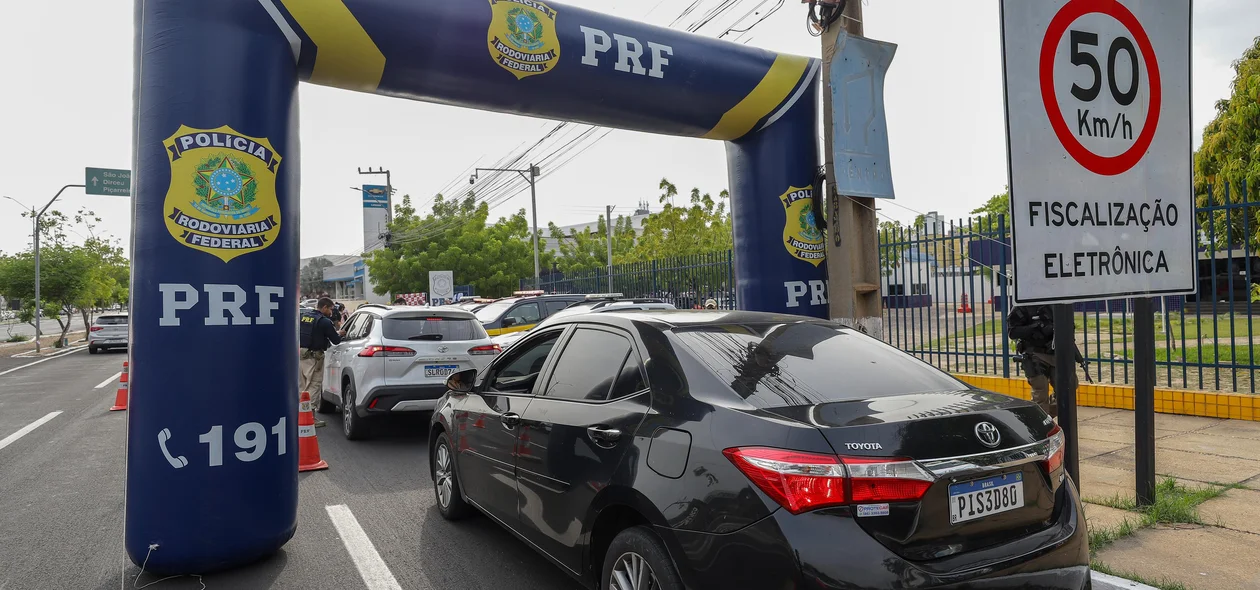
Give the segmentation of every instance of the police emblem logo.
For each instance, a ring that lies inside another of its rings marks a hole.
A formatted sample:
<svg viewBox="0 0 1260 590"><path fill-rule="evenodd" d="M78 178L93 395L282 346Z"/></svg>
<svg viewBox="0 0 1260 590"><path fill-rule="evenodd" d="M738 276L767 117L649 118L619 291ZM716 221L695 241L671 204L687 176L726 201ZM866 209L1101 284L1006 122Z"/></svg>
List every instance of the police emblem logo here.
<svg viewBox="0 0 1260 590"><path fill-rule="evenodd" d="M185 246L213 255L227 262L239 256L264 249L274 241L280 231L281 215L276 193L276 176L281 159L267 139L246 136L227 126L206 130L181 126L178 131L164 142L171 168L171 180L164 203L165 224L171 235Z"/></svg>
<svg viewBox="0 0 1260 590"><path fill-rule="evenodd" d="M810 263L817 266L825 259L825 239L821 230L817 227L812 185L804 188L790 187L787 192L780 196L780 200L785 208L785 223L783 237L785 248L793 257Z"/></svg>
<svg viewBox="0 0 1260 590"><path fill-rule="evenodd" d="M488 33L488 43L491 56L501 66L519 79L552 71L559 61L560 53L559 38L555 28L556 12L546 4L532 0L489 0L493 14Z"/></svg>

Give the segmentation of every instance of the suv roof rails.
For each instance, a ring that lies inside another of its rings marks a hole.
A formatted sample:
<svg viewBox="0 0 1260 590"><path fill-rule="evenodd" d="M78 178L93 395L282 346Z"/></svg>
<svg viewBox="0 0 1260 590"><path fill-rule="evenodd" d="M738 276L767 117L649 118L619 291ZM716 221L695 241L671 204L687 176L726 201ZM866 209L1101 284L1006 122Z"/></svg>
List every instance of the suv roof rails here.
<svg viewBox="0 0 1260 590"><path fill-rule="evenodd" d="M386 310L392 309L392 307L387 305L374 303L367 303L357 307L356 310L360 309L369 308L378 308Z"/></svg>

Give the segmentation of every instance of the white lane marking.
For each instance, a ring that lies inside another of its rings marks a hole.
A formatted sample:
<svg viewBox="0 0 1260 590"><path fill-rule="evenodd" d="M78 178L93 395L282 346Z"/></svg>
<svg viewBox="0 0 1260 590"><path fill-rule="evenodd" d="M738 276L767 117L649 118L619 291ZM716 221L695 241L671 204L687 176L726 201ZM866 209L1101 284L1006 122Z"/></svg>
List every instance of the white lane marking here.
<svg viewBox="0 0 1260 590"><path fill-rule="evenodd" d="M36 361L0 372L0 377L16 371L36 365L77 352L87 347L79 347L72 350Z"/></svg>
<svg viewBox="0 0 1260 590"><path fill-rule="evenodd" d="M40 426L50 421L62 413L62 411L54 411L37 420L8 436L0 441L0 450L3 449Z"/></svg>
<svg viewBox="0 0 1260 590"><path fill-rule="evenodd" d="M107 379L103 381L94 387L94 389L100 389L108 385L114 381L114 380L119 379L122 374L121 370L120 372L116 373Z"/></svg>
<svg viewBox="0 0 1260 590"><path fill-rule="evenodd" d="M368 590L401 590L401 587L383 560L347 505L330 505L325 508L366 585Z"/></svg>

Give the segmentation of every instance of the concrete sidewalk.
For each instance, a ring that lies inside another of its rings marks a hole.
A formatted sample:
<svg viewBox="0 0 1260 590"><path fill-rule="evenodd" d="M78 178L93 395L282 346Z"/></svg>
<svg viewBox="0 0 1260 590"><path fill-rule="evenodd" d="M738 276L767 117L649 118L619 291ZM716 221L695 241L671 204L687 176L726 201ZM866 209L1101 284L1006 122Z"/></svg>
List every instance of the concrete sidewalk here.
<svg viewBox="0 0 1260 590"><path fill-rule="evenodd" d="M1094 564L1100 569L1165 588L1218 589L1260 589L1260 422L1163 414L1156 414L1156 471L1160 480L1175 478L1177 498L1160 514L1138 511L1134 505L1134 416L1132 411L1081 407L1079 411L1080 485L1091 533L1091 546L1099 545Z"/></svg>

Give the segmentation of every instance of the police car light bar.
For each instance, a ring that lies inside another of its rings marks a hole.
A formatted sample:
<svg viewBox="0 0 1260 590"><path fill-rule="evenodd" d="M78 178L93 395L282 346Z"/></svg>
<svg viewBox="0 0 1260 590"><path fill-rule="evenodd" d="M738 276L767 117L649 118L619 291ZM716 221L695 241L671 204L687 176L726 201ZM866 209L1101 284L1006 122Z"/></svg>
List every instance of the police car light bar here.
<svg viewBox="0 0 1260 590"><path fill-rule="evenodd" d="M585 297L586 300L595 300L616 299L620 299L625 297L623 293L602 293L600 294L587 294Z"/></svg>
<svg viewBox="0 0 1260 590"><path fill-rule="evenodd" d="M544 290L526 290L524 291L517 291L513 292L513 296L534 296L546 294Z"/></svg>

